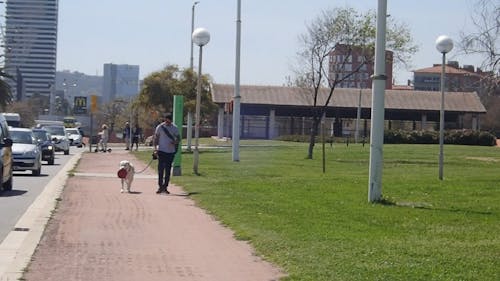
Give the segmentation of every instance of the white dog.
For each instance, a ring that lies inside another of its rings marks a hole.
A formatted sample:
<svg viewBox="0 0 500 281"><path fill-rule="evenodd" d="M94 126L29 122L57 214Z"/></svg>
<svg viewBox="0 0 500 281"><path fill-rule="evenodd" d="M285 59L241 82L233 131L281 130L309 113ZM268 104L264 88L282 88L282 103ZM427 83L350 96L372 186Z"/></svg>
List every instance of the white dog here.
<svg viewBox="0 0 500 281"><path fill-rule="evenodd" d="M129 161L125 160L124 160L120 162L120 169L125 169L127 173L125 178L121 178L121 193L126 192L124 188L126 184L126 189L129 194L131 190L131 186L134 178L135 171L134 167Z"/></svg>

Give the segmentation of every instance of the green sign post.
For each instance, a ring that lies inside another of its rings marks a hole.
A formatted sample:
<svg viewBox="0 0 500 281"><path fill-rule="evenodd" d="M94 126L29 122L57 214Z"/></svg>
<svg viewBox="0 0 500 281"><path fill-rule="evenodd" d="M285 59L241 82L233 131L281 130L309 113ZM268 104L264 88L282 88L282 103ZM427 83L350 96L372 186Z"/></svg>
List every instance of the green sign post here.
<svg viewBox="0 0 500 281"><path fill-rule="evenodd" d="M182 143L183 121L183 103L184 97L179 95L174 95L173 106L173 123L179 128L179 132L181 137L181 140L179 144L181 146L178 150L174 159L173 166L173 176L182 176L181 169L182 147Z"/></svg>

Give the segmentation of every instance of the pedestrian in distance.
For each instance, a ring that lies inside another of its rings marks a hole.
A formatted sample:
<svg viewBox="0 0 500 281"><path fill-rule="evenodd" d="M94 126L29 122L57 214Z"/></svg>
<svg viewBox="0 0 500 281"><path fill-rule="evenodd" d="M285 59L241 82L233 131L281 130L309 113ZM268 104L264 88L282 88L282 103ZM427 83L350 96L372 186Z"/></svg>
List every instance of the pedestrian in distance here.
<svg viewBox="0 0 500 281"><path fill-rule="evenodd" d="M108 126L105 124L103 124L101 128L101 132L99 133L100 137L100 143L99 141L100 147L100 151L104 152L108 152L107 145L109 138L109 133Z"/></svg>
<svg viewBox="0 0 500 281"><path fill-rule="evenodd" d="M133 138L131 148L132 150L134 146L134 144L136 145L136 149L135 149L137 152L139 145L139 143L142 138L142 128L140 128L139 124L136 124L136 125L133 131Z"/></svg>
<svg viewBox="0 0 500 281"><path fill-rule="evenodd" d="M153 140L153 144L154 152L158 159L158 185L159 187L156 193L159 194L163 193L170 194L167 188L169 183L171 171L172 163L176 153L180 140L179 130L172 122L172 114L166 114L163 119L164 121L155 128L155 132Z"/></svg>
<svg viewBox="0 0 500 281"><path fill-rule="evenodd" d="M129 122L126 122L125 125L125 127L123 131L123 139L125 140L126 146L126 150L128 150L130 149L131 139L131 130Z"/></svg>

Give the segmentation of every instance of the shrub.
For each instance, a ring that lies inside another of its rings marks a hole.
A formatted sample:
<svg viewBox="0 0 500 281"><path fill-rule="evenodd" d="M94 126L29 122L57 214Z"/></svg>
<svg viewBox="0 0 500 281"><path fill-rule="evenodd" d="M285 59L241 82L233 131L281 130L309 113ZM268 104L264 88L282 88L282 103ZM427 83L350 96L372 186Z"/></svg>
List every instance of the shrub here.
<svg viewBox="0 0 500 281"><path fill-rule="evenodd" d="M444 132L444 143L448 144L467 145L472 145L491 146L496 145L496 136L486 131L462 130L449 130ZM435 131L412 131L390 130L384 132L384 143L391 144L435 144L439 143L439 132Z"/></svg>

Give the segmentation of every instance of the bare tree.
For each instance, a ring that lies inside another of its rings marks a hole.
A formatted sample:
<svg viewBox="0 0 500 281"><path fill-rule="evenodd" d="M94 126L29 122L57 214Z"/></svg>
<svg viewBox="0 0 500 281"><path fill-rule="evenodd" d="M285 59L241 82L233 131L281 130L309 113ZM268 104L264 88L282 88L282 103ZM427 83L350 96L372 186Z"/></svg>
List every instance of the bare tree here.
<svg viewBox="0 0 500 281"><path fill-rule="evenodd" d="M6 106L12 103L12 98L11 89L9 85L6 80L7 79L12 79L12 76L3 71L5 70L1 69L0 70L0 109L3 110L7 107Z"/></svg>
<svg viewBox="0 0 500 281"><path fill-rule="evenodd" d="M500 39L500 3L496 0L477 0L473 7L471 16L472 26L472 32L464 31L460 32L460 41L458 45L459 49L466 54L473 54L481 56L483 60L480 68L485 72L482 76L483 91L482 95L500 95L500 53L499 49Z"/></svg>
<svg viewBox="0 0 500 281"><path fill-rule="evenodd" d="M298 38L303 46L298 55L298 63L295 72L295 85L304 89L304 91L311 94L312 127L307 158L312 159L315 142L315 137L318 133L321 120L331 103L336 86L349 78L359 71L364 65L373 64L376 29L376 15L374 10L363 14L351 8L335 8L330 10L326 10L306 27L307 31ZM399 24L390 18L388 22L387 35L387 46L393 53L394 62L406 64L410 56L417 51L417 47L413 44L409 29L405 24ZM353 68L352 60L354 52L358 53L362 59L360 64ZM335 69L330 69L329 58L335 52L343 54L335 57Z"/></svg>

